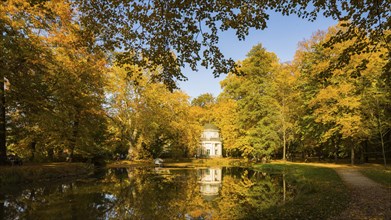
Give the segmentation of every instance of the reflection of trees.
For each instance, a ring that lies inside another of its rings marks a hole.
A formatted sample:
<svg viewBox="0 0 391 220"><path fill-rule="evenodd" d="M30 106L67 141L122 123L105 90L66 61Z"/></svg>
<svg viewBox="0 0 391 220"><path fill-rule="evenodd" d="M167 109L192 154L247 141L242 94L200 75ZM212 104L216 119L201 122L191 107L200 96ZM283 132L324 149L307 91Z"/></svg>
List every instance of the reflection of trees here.
<svg viewBox="0 0 391 220"><path fill-rule="evenodd" d="M131 171L131 178L120 181L128 183L124 185L117 184L115 189L112 189L118 200L119 205L116 208L117 216L128 219L183 219L188 211L188 207L191 207L193 202L198 200L194 194L197 184L197 178L196 173L192 170L179 170L181 171L172 170L169 172L162 172L165 170L160 170L159 172L142 169L136 169Z"/></svg>
<svg viewBox="0 0 391 220"><path fill-rule="evenodd" d="M199 184L197 174L195 170L170 170L169 172L163 168L158 170L136 169L127 170L126 178L119 172L113 170L109 172L104 181L116 183L113 185L109 185L103 189L110 191L116 197L116 204L113 209L116 216L125 219L173 219L196 218L202 217L207 219L214 214L218 214L213 209L214 205L209 203L204 200L199 191Z"/></svg>
<svg viewBox="0 0 391 220"><path fill-rule="evenodd" d="M106 194L100 192L100 188L97 184L64 183L62 184L53 184L42 187L33 187L25 189L16 194L10 195L5 200L6 205L3 219L76 219L98 219L113 204Z"/></svg>
<svg viewBox="0 0 391 220"><path fill-rule="evenodd" d="M280 175L269 175L265 173L256 172L245 169L239 172L236 172L232 170L227 170L227 174L231 172L234 175L229 175L224 177L220 201L218 203L219 212L222 219L229 218L234 219L255 218L257 214L266 209L284 203L284 197L288 198L292 196L292 192L286 192L286 188L283 187L284 183L283 177ZM237 173L242 173L239 177Z"/></svg>
<svg viewBox="0 0 391 220"><path fill-rule="evenodd" d="M267 175L250 170L237 168L227 168L223 169L224 176L221 181L218 195L212 200L205 200L200 190L200 177L195 170L169 170L162 169L157 171L146 169L129 168L129 169L110 169L100 179L88 179L75 182L61 183L38 187L31 187L19 190L15 188L14 193L4 193L0 201L0 209L1 219L8 219L66 219L179 219L232 219L249 218L259 212L272 206L283 203L284 195L282 176ZM288 199L293 195L287 183L286 198Z"/></svg>

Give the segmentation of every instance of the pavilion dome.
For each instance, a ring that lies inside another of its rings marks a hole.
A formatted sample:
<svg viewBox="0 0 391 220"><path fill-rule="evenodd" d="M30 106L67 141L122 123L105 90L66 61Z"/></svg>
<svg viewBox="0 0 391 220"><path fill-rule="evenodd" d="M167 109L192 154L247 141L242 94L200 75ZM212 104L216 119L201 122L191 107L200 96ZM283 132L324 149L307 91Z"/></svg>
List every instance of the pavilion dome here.
<svg viewBox="0 0 391 220"><path fill-rule="evenodd" d="M220 129L218 127L213 124L209 123L208 123L204 125L204 129L207 130L214 130L218 131Z"/></svg>

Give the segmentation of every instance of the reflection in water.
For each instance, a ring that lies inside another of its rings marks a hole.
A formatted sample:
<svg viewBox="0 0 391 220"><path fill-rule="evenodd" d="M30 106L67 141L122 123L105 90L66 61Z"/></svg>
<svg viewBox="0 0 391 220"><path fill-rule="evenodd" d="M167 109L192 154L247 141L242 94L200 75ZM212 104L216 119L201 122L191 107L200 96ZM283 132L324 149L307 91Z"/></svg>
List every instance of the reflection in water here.
<svg viewBox="0 0 391 220"><path fill-rule="evenodd" d="M206 169L200 169L198 173L199 173L200 185L200 192L204 199L210 201L218 197L222 181L222 168L208 168Z"/></svg>
<svg viewBox="0 0 391 220"><path fill-rule="evenodd" d="M69 182L64 182L42 186L31 186L22 188L0 189L0 219L151 219L241 219L245 218L249 219L261 212L292 199L295 188L280 175L271 175L254 171L249 169L233 167L225 168L190 169L159 168L155 169L133 168L109 169L104 173L93 178Z"/></svg>

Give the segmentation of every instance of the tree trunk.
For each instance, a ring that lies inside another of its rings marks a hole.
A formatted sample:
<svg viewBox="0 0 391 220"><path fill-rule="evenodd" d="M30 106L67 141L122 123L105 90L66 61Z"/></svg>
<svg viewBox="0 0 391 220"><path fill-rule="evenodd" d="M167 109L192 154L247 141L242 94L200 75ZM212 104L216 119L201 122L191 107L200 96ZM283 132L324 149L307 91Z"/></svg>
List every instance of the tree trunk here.
<svg viewBox="0 0 391 220"><path fill-rule="evenodd" d="M5 107L5 83L6 61L7 59L3 53L4 50L0 50L2 51L0 57L0 165L2 164L6 164L7 160L6 135L6 128ZM5 37L8 35L5 31L4 23L0 20L0 46L3 47L5 46Z"/></svg>
<svg viewBox="0 0 391 220"><path fill-rule="evenodd" d="M36 142L34 141L33 140L30 144L31 154L30 161L34 161L35 160L36 146Z"/></svg>
<svg viewBox="0 0 391 220"><path fill-rule="evenodd" d="M79 131L80 113L78 110L76 113L75 120L72 127L72 135L70 139L70 147L69 162L72 162L74 155L74 150L76 146L77 139Z"/></svg>
<svg viewBox="0 0 391 220"><path fill-rule="evenodd" d="M139 139L140 135L140 131L139 133L137 129L133 130L132 134L129 138L130 142L129 146L128 151L127 159L130 160L134 160L135 158L135 148Z"/></svg>
<svg viewBox="0 0 391 220"><path fill-rule="evenodd" d="M381 142L382 151L383 161L385 169L387 168L386 158L385 151L384 137L383 137L384 135L382 129L382 125L380 119L380 117L377 118L378 124L378 129Z"/></svg>
<svg viewBox="0 0 391 220"><path fill-rule="evenodd" d="M365 155L365 144L367 143L363 143L362 148L361 146L361 150L360 154L361 152L360 160L361 164L364 164L365 162L365 157L364 159Z"/></svg>
<svg viewBox="0 0 391 220"><path fill-rule="evenodd" d="M284 129L283 134L283 156L282 160L286 160L286 133Z"/></svg>
<svg viewBox="0 0 391 220"><path fill-rule="evenodd" d="M0 69L0 164L6 164L7 155L6 140L6 117L5 110L6 112L5 105L5 86L4 69Z"/></svg>
<svg viewBox="0 0 391 220"><path fill-rule="evenodd" d="M355 155L354 148L355 147L351 146L351 165L354 165Z"/></svg>
<svg viewBox="0 0 391 220"><path fill-rule="evenodd" d="M364 149L365 153L364 158L365 163L368 163L369 162L368 147L368 140L365 141Z"/></svg>
<svg viewBox="0 0 391 220"><path fill-rule="evenodd" d="M55 148L51 147L47 149L48 157L50 161L54 161L54 149Z"/></svg>
<svg viewBox="0 0 391 220"><path fill-rule="evenodd" d="M382 152L384 165L385 169L387 168L386 157L385 151L385 147L383 135L384 134L380 133L381 142Z"/></svg>

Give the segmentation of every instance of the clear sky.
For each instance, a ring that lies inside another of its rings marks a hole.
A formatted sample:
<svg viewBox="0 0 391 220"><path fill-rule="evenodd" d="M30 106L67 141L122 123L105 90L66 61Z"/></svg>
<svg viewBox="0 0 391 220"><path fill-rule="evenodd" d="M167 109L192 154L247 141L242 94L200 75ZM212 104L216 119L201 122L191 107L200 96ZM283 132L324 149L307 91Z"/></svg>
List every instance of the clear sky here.
<svg viewBox="0 0 391 220"><path fill-rule="evenodd" d="M272 13L268 22L268 27L264 30L251 30L245 41L239 41L232 30L224 32L220 35L220 48L224 55L228 58L230 57L237 61L245 59L246 55L256 44L261 43L268 51L273 52L278 56L281 62L292 61L299 42L310 38L312 34L318 30L325 30L329 27L338 23L330 18L319 17L315 22L311 22L298 18L294 15L290 16L283 16L277 13ZM193 98L194 98L204 93L211 93L216 97L221 91L219 82L224 79L226 75L222 75L218 78L214 78L212 69L206 69L199 66L197 73L188 68L183 69L184 74L188 77L188 81L178 82L179 87L185 92Z"/></svg>

